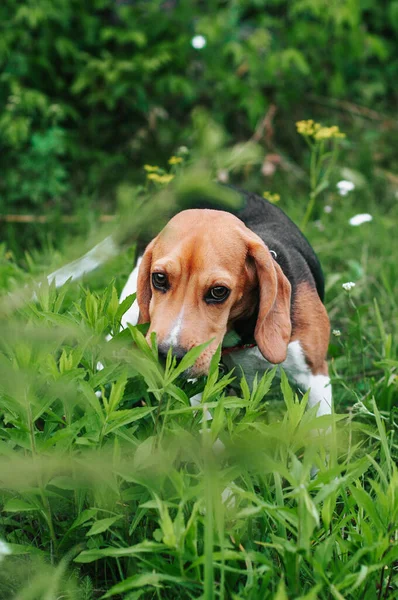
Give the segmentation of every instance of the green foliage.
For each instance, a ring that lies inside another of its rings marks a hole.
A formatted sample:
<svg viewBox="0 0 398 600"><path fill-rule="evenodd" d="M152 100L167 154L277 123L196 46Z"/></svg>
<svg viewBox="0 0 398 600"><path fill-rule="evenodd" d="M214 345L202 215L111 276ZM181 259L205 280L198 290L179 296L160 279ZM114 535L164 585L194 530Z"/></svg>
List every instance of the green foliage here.
<svg viewBox="0 0 398 600"><path fill-rule="evenodd" d="M186 144L192 134L191 111L199 105L206 106L215 121L223 125L234 138L247 140L272 103L278 107L278 143L290 154L298 155L296 144L283 133L286 123L308 116L307 94L316 102L343 99L386 112L394 105L395 74L398 66L393 34L397 29L397 3L391 1L388 12L374 0L363 3L319 0L212 2L205 11L202 3L185 0L177 3L94 0L84 3L74 0L5 0L0 6L0 207L2 212L23 204L26 210L60 207L64 213L76 209L83 194L95 206L109 198L114 199L118 183L137 180L137 169L152 157L152 150L155 146L161 163L181 144ZM196 33L205 36L207 45L199 51L190 42Z"/></svg>
<svg viewBox="0 0 398 600"><path fill-rule="evenodd" d="M3 321L0 348L0 492L1 504L0 539L5 539L12 553L0 562L0 597L15 598L100 598L151 598L156 591L163 598L262 598L355 598L394 597L398 584L394 568L397 559L398 491L398 446L383 389L376 380L362 397L362 410L318 418L293 391L282 372L280 392L274 370L255 380L252 387L234 374L220 374L216 355L207 380L193 384L181 378L181 373L194 362L201 349L193 348L178 366L170 354L165 366L158 363L156 342L149 346L136 326L119 333L121 314L131 306L131 296L121 306L113 283L100 293L81 288L72 305L69 300L71 283L58 290L43 283L36 289L37 301L25 303L17 319ZM341 296L339 305L347 310L347 298L355 312L360 309L354 297ZM188 398L202 390L202 406L192 408ZM391 380L397 360L386 360L383 367ZM275 396L284 400L284 414L273 411ZM334 392L339 406L342 398L337 379ZM385 329L379 321L380 339L387 343ZM213 421L202 421L205 410L212 412ZM320 469L315 479L310 476L314 463ZM105 342L104 335L112 330L113 342ZM217 438L222 439L224 450L217 449ZM376 395L379 406L370 398Z"/></svg>

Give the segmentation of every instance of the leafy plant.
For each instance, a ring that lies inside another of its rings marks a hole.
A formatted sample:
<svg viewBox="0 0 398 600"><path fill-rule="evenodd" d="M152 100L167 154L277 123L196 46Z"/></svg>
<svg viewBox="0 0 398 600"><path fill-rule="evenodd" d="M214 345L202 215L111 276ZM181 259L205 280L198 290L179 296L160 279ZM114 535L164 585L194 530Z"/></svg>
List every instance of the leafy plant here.
<svg viewBox="0 0 398 600"><path fill-rule="evenodd" d="M301 230L304 232L314 210L317 196L330 185L329 177L336 164L337 157L338 141L345 137L337 126L327 127L322 127L322 125L311 120L306 121L301 121L296 124L299 133L303 136L310 148L310 195L304 217L301 223ZM327 147L331 145L331 150Z"/></svg>

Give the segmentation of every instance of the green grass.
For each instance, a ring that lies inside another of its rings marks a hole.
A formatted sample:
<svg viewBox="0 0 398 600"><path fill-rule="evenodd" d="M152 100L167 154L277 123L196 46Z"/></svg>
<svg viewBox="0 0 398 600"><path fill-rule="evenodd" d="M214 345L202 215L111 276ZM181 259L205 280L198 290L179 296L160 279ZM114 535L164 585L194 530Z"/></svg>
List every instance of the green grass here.
<svg viewBox="0 0 398 600"><path fill-rule="evenodd" d="M108 331L118 332L121 315L117 297L133 260L131 247L80 285L67 284L59 291L45 285L36 288L37 302L28 301L33 289L22 287L32 278L4 252L0 258L0 273L3 289L19 290L19 296L1 298L0 385L0 536L13 551L0 562L0 598L22 600L66 598L92 600L103 597L127 599L317 599L378 600L398 597L397 342L398 253L394 239L398 210L393 203L380 206L370 194L360 197L361 191L342 198L330 191L326 202L334 207L329 215L318 206L322 225L310 223L306 232L323 262L327 285L326 302L333 328L342 334L331 338L330 361L336 414L319 418L305 409L306 398L270 371L250 389L238 374L220 374L216 358L208 378L194 385L181 379L182 369L195 360L195 349L178 368L169 362L165 371L157 362L156 346L147 346L139 327L117 334L110 344L103 340ZM293 193L282 195L281 204L297 222L304 215L305 197L299 203ZM374 220L355 229L347 223L353 213L371 211ZM192 410L188 397L203 390L203 408ZM32 274L40 272L40 255L30 261ZM202 425L203 409L210 409L214 420ZM341 288L346 280L357 284L349 294ZM234 496L223 502L221 495L228 485ZM226 449L213 450L218 437ZM318 475L311 479L311 467L318 466ZM98 372L99 359L106 367Z"/></svg>

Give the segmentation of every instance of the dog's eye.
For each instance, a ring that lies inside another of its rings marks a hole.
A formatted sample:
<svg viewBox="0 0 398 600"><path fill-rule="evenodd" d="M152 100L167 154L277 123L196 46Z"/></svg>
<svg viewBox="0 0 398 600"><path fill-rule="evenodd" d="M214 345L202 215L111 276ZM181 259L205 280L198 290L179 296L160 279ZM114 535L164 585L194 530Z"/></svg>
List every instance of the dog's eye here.
<svg viewBox="0 0 398 600"><path fill-rule="evenodd" d="M158 272L152 274L152 280L153 286L157 289L162 291L166 291L168 288L168 281L167 276L163 273Z"/></svg>
<svg viewBox="0 0 398 600"><path fill-rule="evenodd" d="M210 289L205 299L208 303L221 302L225 300L229 295L230 294L230 290L224 286L217 286Z"/></svg>

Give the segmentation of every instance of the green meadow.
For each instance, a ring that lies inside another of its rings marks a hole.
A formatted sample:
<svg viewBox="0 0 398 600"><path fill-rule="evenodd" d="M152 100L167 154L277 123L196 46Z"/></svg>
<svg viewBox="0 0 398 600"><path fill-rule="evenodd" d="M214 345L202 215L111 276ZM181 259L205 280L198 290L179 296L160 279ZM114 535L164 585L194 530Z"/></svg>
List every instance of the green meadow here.
<svg viewBox="0 0 398 600"><path fill-rule="evenodd" d="M7 0L0 9L0 59L4 68L0 78L0 211L0 600L174 600L390 600L398 598L398 190L393 80L397 59L390 39L398 29L397 1L384 10L371 1L365 8L349 3L255 1L188 3L90 1L90 6L64 0L15 3ZM155 336L148 345L143 325L121 331L120 320L135 299L132 295L119 304L120 293L135 263L137 240L153 238L174 211L211 197L227 208L236 201L225 182L256 192L279 205L302 228L320 258L326 279L326 304L331 323L329 363L334 403L333 415L316 417L316 409L306 410L307 396L288 381L284 372L272 369L249 383L241 371L227 372L216 353L208 376L192 383L182 376L203 349L193 348L178 365L169 355L166 365L159 363ZM110 235L113 241L95 269L57 288L46 276L77 259ZM191 408L189 398L201 391L201 405Z"/></svg>

